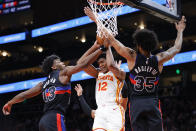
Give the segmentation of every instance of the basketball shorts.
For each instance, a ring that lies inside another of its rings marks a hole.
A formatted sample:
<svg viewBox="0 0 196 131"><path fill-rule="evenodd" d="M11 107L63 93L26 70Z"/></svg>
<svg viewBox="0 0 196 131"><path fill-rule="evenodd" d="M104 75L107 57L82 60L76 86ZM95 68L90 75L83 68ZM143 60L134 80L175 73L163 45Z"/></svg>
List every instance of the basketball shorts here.
<svg viewBox="0 0 196 131"><path fill-rule="evenodd" d="M130 118L132 130L135 131L163 131L162 120L162 116L158 99L156 98L136 98L138 99L133 99L129 105Z"/></svg>
<svg viewBox="0 0 196 131"><path fill-rule="evenodd" d="M49 112L45 114L44 114L41 119L39 123L39 131L66 131L64 120L64 116L58 113L53 112Z"/></svg>
<svg viewBox="0 0 196 131"><path fill-rule="evenodd" d="M98 108L95 113L95 115L93 127L93 131L124 131L124 126L125 122L124 115L124 111L123 107L119 106L115 105L117 106L104 106L98 107Z"/></svg>

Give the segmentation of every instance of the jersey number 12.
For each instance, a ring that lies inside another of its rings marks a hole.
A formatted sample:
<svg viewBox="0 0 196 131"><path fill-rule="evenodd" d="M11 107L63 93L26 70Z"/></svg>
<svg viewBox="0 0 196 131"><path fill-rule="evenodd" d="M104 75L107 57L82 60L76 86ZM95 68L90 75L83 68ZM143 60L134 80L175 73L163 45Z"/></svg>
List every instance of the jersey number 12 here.
<svg viewBox="0 0 196 131"><path fill-rule="evenodd" d="M103 82L101 83L100 81L98 91L106 91L107 89L107 82Z"/></svg>

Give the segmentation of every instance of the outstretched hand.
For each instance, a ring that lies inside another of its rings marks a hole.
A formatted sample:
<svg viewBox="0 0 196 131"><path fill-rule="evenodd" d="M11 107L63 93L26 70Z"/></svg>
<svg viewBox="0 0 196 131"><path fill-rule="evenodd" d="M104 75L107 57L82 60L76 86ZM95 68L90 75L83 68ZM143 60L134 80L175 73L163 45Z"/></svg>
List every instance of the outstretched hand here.
<svg viewBox="0 0 196 131"><path fill-rule="evenodd" d="M11 105L7 103L3 106L3 109L2 110L4 115L9 115L11 111L12 105Z"/></svg>
<svg viewBox="0 0 196 131"><path fill-rule="evenodd" d="M95 15L91 9L87 6L88 7L84 7L84 12L90 19L96 23L97 23L97 21Z"/></svg>
<svg viewBox="0 0 196 131"><path fill-rule="evenodd" d="M83 91L82 86L79 84L78 83L75 87L75 89L77 93L78 96L81 96Z"/></svg>
<svg viewBox="0 0 196 131"><path fill-rule="evenodd" d="M177 23L175 23L176 28L178 32L183 32L186 26L186 20L185 16L182 16L182 19Z"/></svg>

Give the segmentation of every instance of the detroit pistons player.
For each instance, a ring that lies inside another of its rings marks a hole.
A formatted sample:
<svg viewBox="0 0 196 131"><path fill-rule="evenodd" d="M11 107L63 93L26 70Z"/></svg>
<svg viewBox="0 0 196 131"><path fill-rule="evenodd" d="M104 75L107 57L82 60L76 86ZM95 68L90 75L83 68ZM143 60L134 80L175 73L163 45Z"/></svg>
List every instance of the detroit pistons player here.
<svg viewBox="0 0 196 131"><path fill-rule="evenodd" d="M129 70L129 90L130 110L130 114L131 124L134 131L143 131L147 130L152 131L162 131L163 129L161 113L160 109L160 105L158 97L158 85L161 73L163 69L163 64L174 57L181 49L183 38L183 32L186 26L185 23L185 18L183 15L182 20L176 23L177 35L174 46L166 51L159 53L155 55L152 55L151 52L155 48L158 43L157 35L152 31L148 30L149 29L137 30L133 35L133 39L137 47L137 51L126 47L118 41L112 36L110 35L109 39L111 44L120 55L127 59L128 66Z"/></svg>
<svg viewBox="0 0 196 131"><path fill-rule="evenodd" d="M45 103L44 106L44 114L41 119L39 123L39 130L42 131L66 131L66 128L64 122L64 115L69 104L71 93L71 88L70 81L72 74L79 72L90 64L93 63L102 52L102 51L103 50L99 49L87 57L83 63L75 65L76 66L65 66L58 56L54 55L49 56L44 59L42 67L43 71L48 75L46 80L37 84L36 86L32 88L17 95L12 99L5 104L2 110L5 115L9 115L11 111L12 105L19 103L27 99L31 98L40 94L41 92L43 95L43 99Z"/></svg>

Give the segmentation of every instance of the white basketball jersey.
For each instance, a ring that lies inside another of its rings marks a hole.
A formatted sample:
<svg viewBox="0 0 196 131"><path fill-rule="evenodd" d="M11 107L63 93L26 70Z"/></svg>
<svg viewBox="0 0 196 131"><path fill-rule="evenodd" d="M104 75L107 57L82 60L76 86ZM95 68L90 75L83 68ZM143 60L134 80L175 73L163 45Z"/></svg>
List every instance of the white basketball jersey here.
<svg viewBox="0 0 196 131"><path fill-rule="evenodd" d="M124 83L119 80L119 79L115 77L113 73L110 71L106 73L105 74L100 72L98 75L98 77L96 83L96 100L98 107L102 105L105 106L112 105L116 105L120 103L121 95L121 91Z"/></svg>

